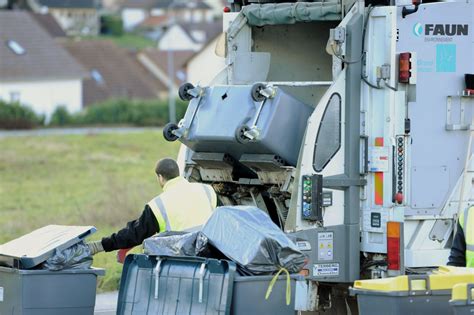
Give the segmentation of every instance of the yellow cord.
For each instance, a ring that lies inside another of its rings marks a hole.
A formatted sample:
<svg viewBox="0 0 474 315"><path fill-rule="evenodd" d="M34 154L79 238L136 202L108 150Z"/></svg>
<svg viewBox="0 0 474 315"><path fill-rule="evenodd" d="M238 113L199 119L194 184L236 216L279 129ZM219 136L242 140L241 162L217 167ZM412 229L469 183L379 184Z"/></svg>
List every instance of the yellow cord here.
<svg viewBox="0 0 474 315"><path fill-rule="evenodd" d="M267 301L272 291L274 285L278 279L279 275L283 272L285 272L287 276L286 278L287 282L286 293L286 305L290 305L291 297L291 282L290 275L287 269L286 269L282 267L280 269L271 280L266 293L265 298Z"/></svg>

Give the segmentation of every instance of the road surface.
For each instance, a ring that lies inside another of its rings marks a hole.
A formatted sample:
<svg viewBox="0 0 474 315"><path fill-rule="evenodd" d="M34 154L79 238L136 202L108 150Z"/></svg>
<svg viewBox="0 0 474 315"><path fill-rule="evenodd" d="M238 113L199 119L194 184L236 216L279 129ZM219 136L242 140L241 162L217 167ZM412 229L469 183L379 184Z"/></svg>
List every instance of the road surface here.
<svg viewBox="0 0 474 315"><path fill-rule="evenodd" d="M99 294L97 295L96 299L96 303L94 315L115 315L116 313L117 302L118 296L118 292L116 291L114 292L110 292Z"/></svg>

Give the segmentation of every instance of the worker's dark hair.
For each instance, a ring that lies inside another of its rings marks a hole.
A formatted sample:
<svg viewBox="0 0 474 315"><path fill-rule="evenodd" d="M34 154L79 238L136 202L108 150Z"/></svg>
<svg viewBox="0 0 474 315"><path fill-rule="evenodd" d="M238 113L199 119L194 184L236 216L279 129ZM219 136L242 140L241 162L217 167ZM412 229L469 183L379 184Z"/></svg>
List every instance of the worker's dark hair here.
<svg viewBox="0 0 474 315"><path fill-rule="evenodd" d="M165 180L169 180L179 176L179 169L177 164L176 161L170 158L164 158L158 161L155 169L155 173L162 176Z"/></svg>

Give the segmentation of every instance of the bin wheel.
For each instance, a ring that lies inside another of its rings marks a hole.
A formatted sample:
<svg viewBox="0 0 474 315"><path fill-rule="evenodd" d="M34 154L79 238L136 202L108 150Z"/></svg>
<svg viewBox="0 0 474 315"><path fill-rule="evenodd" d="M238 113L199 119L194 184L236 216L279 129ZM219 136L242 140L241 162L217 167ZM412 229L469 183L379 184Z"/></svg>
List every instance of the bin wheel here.
<svg viewBox="0 0 474 315"><path fill-rule="evenodd" d="M184 83L184 84L180 86L178 93L179 96L181 100L186 101L190 101L193 97L192 95L188 94L188 91L194 89L194 85L190 83Z"/></svg>
<svg viewBox="0 0 474 315"><path fill-rule="evenodd" d="M261 95L259 92L267 87L263 84L261 83L257 83L253 85L251 89L251 93L252 99L256 102L261 102L265 100L265 96Z"/></svg>
<svg viewBox="0 0 474 315"><path fill-rule="evenodd" d="M250 142L250 139L245 136L245 132L249 131L250 129L248 126L244 125L243 125L236 129L236 135L235 135L237 142L242 143L240 144L245 144Z"/></svg>
<svg viewBox="0 0 474 315"><path fill-rule="evenodd" d="M169 123L164 127L163 132L164 139L170 142L176 141L178 138L178 136L171 132L179 128L178 127L176 124L172 123Z"/></svg>

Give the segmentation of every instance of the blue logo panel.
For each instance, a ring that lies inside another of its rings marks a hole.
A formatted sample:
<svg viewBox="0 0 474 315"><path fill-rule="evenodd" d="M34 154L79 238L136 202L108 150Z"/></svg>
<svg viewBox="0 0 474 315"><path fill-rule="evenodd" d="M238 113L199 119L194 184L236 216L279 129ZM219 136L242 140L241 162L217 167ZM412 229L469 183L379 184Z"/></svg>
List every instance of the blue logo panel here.
<svg viewBox="0 0 474 315"><path fill-rule="evenodd" d="M419 37L423 35L423 27L420 23L416 23L413 27L413 34L418 37Z"/></svg>
<svg viewBox="0 0 474 315"><path fill-rule="evenodd" d="M436 72L456 72L456 44L437 44L436 47Z"/></svg>

